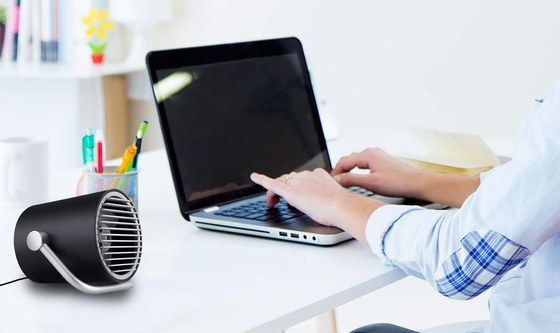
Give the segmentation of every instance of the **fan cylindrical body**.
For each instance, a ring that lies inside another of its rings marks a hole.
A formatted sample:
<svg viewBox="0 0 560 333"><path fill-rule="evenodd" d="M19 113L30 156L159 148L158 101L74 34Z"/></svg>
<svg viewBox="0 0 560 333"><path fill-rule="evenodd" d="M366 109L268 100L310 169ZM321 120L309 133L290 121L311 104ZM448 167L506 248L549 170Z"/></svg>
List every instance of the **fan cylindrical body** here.
<svg viewBox="0 0 560 333"><path fill-rule="evenodd" d="M32 281L43 283L66 282L40 251L33 252L27 246L27 235L32 231L45 232L48 236L48 245L73 274L83 282L99 285L123 282L129 280L137 270L141 255L142 239L140 226L136 209L130 199L119 190L109 190L68 199L32 206L23 212L17 222L14 238L14 244L17 260L24 274Z"/></svg>

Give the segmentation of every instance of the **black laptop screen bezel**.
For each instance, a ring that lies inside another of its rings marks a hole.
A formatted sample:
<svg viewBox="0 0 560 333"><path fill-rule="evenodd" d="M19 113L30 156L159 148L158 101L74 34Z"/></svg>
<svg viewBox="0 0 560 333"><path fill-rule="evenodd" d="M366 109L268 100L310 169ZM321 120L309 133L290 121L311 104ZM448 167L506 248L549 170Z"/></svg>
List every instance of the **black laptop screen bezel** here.
<svg viewBox="0 0 560 333"><path fill-rule="evenodd" d="M326 165L329 172L332 168L323 131L307 65L305 59L301 42L295 37L238 43L175 49L153 51L146 54L146 64L152 90L169 162L176 193L181 213L185 219L189 220L189 214L213 206L220 205L261 194L266 191L261 187L253 187L215 195L189 202L186 197L180 175L180 171L173 145L165 110L164 104L157 102L153 88L153 84L158 82L157 71L183 67L254 58L288 54L297 54L299 59L315 127L316 132L319 137L320 149L325 152Z"/></svg>

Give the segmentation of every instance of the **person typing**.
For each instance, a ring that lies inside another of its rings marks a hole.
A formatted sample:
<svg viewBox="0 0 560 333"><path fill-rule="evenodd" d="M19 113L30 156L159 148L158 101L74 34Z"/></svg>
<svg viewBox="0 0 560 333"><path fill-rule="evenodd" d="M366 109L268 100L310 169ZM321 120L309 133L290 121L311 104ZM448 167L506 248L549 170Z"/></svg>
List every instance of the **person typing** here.
<svg viewBox="0 0 560 333"><path fill-rule="evenodd" d="M511 161L477 177L439 174L418 170L378 148L373 148L342 158L330 174L322 169L301 172L273 179L257 173L251 174L251 179L267 189L267 206L274 206L282 198L320 223L339 227L360 241L367 242L373 251L385 264L395 266L409 274L426 280L436 291L449 298L468 300L492 288L490 303L491 320L480 331L491 332L560 332L560 234L560 135L560 84L556 84L543 100L537 100L535 108L525 119L516 141L516 148ZM416 206L390 205L374 199L358 196L344 189L351 186L359 186L381 195L416 198L449 205L457 210L431 210ZM356 332L380 332L379 326L359 328ZM350 173L354 168L369 169L369 174ZM394 332L411 332L392 325Z"/></svg>

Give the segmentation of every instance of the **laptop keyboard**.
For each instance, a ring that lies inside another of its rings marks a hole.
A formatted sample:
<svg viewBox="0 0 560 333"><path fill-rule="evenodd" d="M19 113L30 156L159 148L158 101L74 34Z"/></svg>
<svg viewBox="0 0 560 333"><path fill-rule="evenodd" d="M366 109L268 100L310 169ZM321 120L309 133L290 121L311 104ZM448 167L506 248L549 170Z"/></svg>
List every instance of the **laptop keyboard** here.
<svg viewBox="0 0 560 333"><path fill-rule="evenodd" d="M258 201L228 209L216 212L216 215L262 221L277 223L282 222L305 214L300 211L290 206L282 199L275 207L271 208L266 207L265 201Z"/></svg>
<svg viewBox="0 0 560 333"><path fill-rule="evenodd" d="M361 195L368 197L374 196L376 194L372 192L357 186L352 186L347 189L349 192Z"/></svg>
<svg viewBox="0 0 560 333"><path fill-rule="evenodd" d="M213 214L221 216L239 218L277 223L283 222L293 218L303 216L305 214L295 208L290 206L282 199L275 207L271 208L266 207L265 201L257 201L216 212ZM369 197L375 195L372 192L359 187L352 187L348 188L349 192Z"/></svg>

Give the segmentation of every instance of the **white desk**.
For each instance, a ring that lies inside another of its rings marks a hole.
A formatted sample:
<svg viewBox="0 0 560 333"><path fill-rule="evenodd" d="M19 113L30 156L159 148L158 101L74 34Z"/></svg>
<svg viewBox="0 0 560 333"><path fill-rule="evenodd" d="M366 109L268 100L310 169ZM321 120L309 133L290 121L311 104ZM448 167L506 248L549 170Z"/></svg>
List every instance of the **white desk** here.
<svg viewBox="0 0 560 333"><path fill-rule="evenodd" d="M91 332L157 331L174 332L237 332L241 331L264 332L279 331L357 298L405 277L401 271L383 266L371 253L367 245L354 241L327 248L199 230L183 220L179 213L166 157L163 151L141 154L141 165L139 209L144 237L144 246L142 260L139 270L133 279L134 287L129 291L107 295L92 296L82 294L65 285L43 285L24 280L0 288L0 332L53 332L68 331ZM19 211L1 211L0 216L0 261L2 267L14 265L12 238L13 230ZM52 198L68 197L73 194L80 170L73 170L56 177ZM348 149L334 148L334 158Z"/></svg>
<svg viewBox="0 0 560 333"><path fill-rule="evenodd" d="M41 285L25 280L0 288L0 332L58 332L62 331L99 332L121 332L125 331L146 332L160 331L171 332L237 332L241 331L264 332L279 331L376 290L405 276L401 271L383 266L371 253L367 245L352 241L326 248L199 230L183 220L179 213L166 157L163 151L141 154L141 164L139 208L144 238L143 256L139 271L133 279L135 286L127 292L96 296L84 295L65 285ZM0 267L14 267L15 263L12 240L14 224L21 211L0 211ZM51 197L55 199L72 196L81 171L77 169L56 176ZM330 144L331 159L336 160L343 154L366 147L368 143L348 140ZM499 154L508 156L511 152L511 142L496 140L487 140L492 149Z"/></svg>

